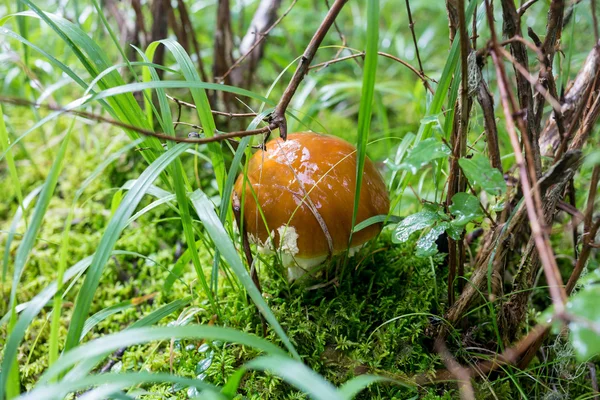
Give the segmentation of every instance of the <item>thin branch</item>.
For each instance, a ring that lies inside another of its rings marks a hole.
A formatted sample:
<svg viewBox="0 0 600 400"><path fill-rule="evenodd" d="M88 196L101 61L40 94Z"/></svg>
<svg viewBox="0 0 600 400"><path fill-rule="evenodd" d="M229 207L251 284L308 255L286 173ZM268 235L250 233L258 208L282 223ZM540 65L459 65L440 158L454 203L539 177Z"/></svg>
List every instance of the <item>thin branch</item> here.
<svg viewBox="0 0 600 400"><path fill-rule="evenodd" d="M247 113L233 113L224 111L212 110L211 109L211 113L215 115L223 116L231 118L255 118L258 114L253 112ZM182 105L196 110L196 106L194 104L187 102L181 100L169 95L166 95L168 99L172 100L179 105Z"/></svg>
<svg viewBox="0 0 600 400"><path fill-rule="evenodd" d="M450 162L450 171L448 179L447 205L449 206L453 197L456 193L464 191L466 181L458 164L458 160L466 154L467 132L471 102L469 98L468 89L468 63L469 43L467 31L464 0L458 0L457 4L458 10L458 22L461 57L461 80L457 124L453 130L451 147L453 152ZM454 301L454 281L457 271L461 272L463 265L463 257L462 256L464 243L462 239L457 241L449 238L449 252L448 301L451 306Z"/></svg>
<svg viewBox="0 0 600 400"><path fill-rule="evenodd" d="M458 383L461 400L474 400L475 396L471 381L471 374L468 368L466 368L459 364L449 351L444 343L440 340L436 340L435 345L436 350L441 357L448 370L454 377Z"/></svg>
<svg viewBox="0 0 600 400"><path fill-rule="evenodd" d="M541 174L541 158L534 121L533 93L529 82L523 74L519 74L514 65L517 84L517 92L520 108L526 111L526 124L519 123L519 128L523 136L522 140L527 152L532 155L531 165L528 167L534 172L530 175L532 179L538 178ZM520 17L517 11L514 0L502 0L503 22L503 32L506 38L511 38L517 36L521 36L521 24ZM527 51L523 43L517 41L510 44L510 50L515 60L527 70L529 64ZM493 35L495 39L495 32L493 31ZM497 43L496 39L493 43Z"/></svg>
<svg viewBox="0 0 600 400"><path fill-rule="evenodd" d="M348 0L336 0L327 14L308 45L304 53L301 57L297 68L275 109L271 117L271 123L279 128L280 137L285 140L287 137L287 122L285 118L285 113L293 96L304 78L313 59L326 34L343 7Z"/></svg>
<svg viewBox="0 0 600 400"><path fill-rule="evenodd" d="M592 218L596 193L600 176L600 166L597 165L593 170L587 202L587 207L584 218L584 228L582 241L583 243L581 252L579 256L575 267L566 285L566 292L571 293L575 286L586 264L592 249L591 243L593 244L600 225L600 219L597 220L596 223L592 223Z"/></svg>
<svg viewBox="0 0 600 400"><path fill-rule="evenodd" d="M595 40L597 43L599 39L600 41L600 37L598 29L598 24L596 12L596 4L595 0L591 0L591 9L593 22L593 26L595 38Z"/></svg>
<svg viewBox="0 0 600 400"><path fill-rule="evenodd" d="M498 140L498 134L494 109L494 100L485 81L481 79L477 94L477 98L483 112L486 138L488 150L491 166L497 169L501 172L503 172L502 164Z"/></svg>
<svg viewBox="0 0 600 400"><path fill-rule="evenodd" d="M529 0L526 2L521 6L519 8L517 11L518 16L521 17L522 17L527 10L539 0Z"/></svg>
<svg viewBox="0 0 600 400"><path fill-rule="evenodd" d="M510 53L503 49L499 47L499 52L508 60L512 63L519 74L523 76L526 80L530 82L533 86L548 102L552 107L555 113L562 116L562 107L559 101L548 92L545 87L540 84L528 71L525 67L518 62Z"/></svg>
<svg viewBox="0 0 600 400"><path fill-rule="evenodd" d="M391 59L401 64L411 70L418 78L422 80L427 90L429 90L433 95L434 91L429 83L429 80L435 81L424 74L423 74L409 63L399 58L388 53L382 52L378 52L377 55ZM350 59L363 58L365 57L365 52L362 52L334 59L310 66L308 69L310 70L329 66L329 65L348 60Z"/></svg>
<svg viewBox="0 0 600 400"><path fill-rule="evenodd" d="M258 129L243 131L239 131L213 135L215 136L200 138L180 138L165 134L166 133L152 131L95 114L83 111L75 110L68 110L58 107L47 105L42 105L22 99L0 96L0 103L12 104L19 106L32 106L39 107L58 112L71 114L99 122L111 124L143 135L171 141L178 143L192 143L199 144L224 141L229 139L262 134L270 134L271 130L278 129L276 125L272 123L267 126Z"/></svg>
<svg viewBox="0 0 600 400"><path fill-rule="evenodd" d="M414 24L410 7L410 3L409 0L406 0L406 5L409 22L409 27L411 31L413 41L415 50L416 57L418 61L419 66L419 70L422 76L423 74L424 76L424 71L421 60L418 45L414 28Z"/></svg>
<svg viewBox="0 0 600 400"><path fill-rule="evenodd" d="M553 303L557 312L562 312L564 308L564 303L566 296L562 281L547 234L541 225L542 209L536 206L528 177L525 161L521 152L518 136L516 132L509 97L507 79L503 63L498 57L501 49L495 37L493 16L489 0L486 0L486 5L489 25L492 32L492 39L493 49L491 54L497 72L502 104L506 120L506 126L514 152L517 165L520 175L523 194L535 244L543 266Z"/></svg>
<svg viewBox="0 0 600 400"><path fill-rule="evenodd" d="M245 53L235 61L223 75L215 78L216 82L221 82L230 75L232 71L236 68L240 66L244 61L257 47L261 45L271 31L273 29L287 16L294 6L298 0L293 0L288 8L270 27L260 34L256 32L259 37Z"/></svg>

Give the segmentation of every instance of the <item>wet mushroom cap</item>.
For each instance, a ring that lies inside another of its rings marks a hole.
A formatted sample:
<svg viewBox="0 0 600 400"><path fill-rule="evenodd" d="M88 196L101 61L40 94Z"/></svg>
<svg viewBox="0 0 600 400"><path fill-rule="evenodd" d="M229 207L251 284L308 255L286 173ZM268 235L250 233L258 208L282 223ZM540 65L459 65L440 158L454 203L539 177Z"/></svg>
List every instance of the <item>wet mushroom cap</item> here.
<svg viewBox="0 0 600 400"><path fill-rule="evenodd" d="M234 190L240 202L244 204L243 217L245 228L253 242L272 250L273 240L276 248L292 255L296 261L309 259L323 261L329 253L328 235L331 239L334 255L347 249L351 230L356 182L356 147L338 137L308 132L289 134L286 142L278 138L267 143L265 151L257 151L249 161L246 180L243 173L237 179ZM356 224L376 215L387 214L390 204L388 194L383 179L372 162L366 158ZM375 224L353 234L351 247L360 246L378 234L382 224ZM258 209L256 199L260 205L261 213Z"/></svg>

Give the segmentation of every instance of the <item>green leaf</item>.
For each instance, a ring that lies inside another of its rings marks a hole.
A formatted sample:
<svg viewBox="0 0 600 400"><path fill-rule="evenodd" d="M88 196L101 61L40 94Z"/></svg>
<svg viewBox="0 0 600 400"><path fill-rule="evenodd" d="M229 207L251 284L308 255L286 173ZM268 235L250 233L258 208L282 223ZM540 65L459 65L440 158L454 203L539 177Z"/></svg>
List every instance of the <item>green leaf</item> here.
<svg viewBox="0 0 600 400"><path fill-rule="evenodd" d="M596 306L600 296L600 285L595 285L586 287L570 298L566 306L566 311L577 317L577 321L569 322L570 334L570 340L575 351L576 357L580 362L584 362L600 353L600 335L592 328L592 324L597 330L600 325L600 307Z"/></svg>
<svg viewBox="0 0 600 400"><path fill-rule="evenodd" d="M436 239L450 227L450 223L444 221L436 224L425 234L417 241L416 248L416 255L419 257L428 257L433 255L437 253L438 249L437 250Z"/></svg>
<svg viewBox="0 0 600 400"><path fill-rule="evenodd" d="M463 226L472 221L483 216L483 213L480 207L480 203L476 197L468 193L462 192L455 194L452 198L452 203L449 207L450 212L456 217L451 223L457 226Z"/></svg>
<svg viewBox="0 0 600 400"><path fill-rule="evenodd" d="M412 215L405 218L398 224L392 237L393 243L402 243L407 241L412 233L434 225L437 222L441 220L440 215L435 211L427 209Z"/></svg>
<svg viewBox="0 0 600 400"><path fill-rule="evenodd" d="M501 172L491 166L489 160L483 155L478 154L470 158L462 158L459 160L459 164L470 183L474 186L480 187L488 193L492 195L501 196L506 192L506 184L503 176Z"/></svg>
<svg viewBox="0 0 600 400"><path fill-rule="evenodd" d="M446 144L435 138L429 138L420 142L410 151L408 155L399 167L408 170L413 174L417 174L418 170L436 159L449 157L451 153L450 149Z"/></svg>

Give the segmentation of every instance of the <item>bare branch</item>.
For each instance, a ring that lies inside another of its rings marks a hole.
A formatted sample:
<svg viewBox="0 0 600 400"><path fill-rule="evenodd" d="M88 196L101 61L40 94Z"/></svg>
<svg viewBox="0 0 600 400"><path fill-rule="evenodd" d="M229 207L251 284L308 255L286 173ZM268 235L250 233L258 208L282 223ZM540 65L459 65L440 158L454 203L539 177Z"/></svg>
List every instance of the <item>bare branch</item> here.
<svg viewBox="0 0 600 400"><path fill-rule="evenodd" d="M107 123L147 136L155 137L159 139L167 140L179 143L190 143L201 144L213 142L218 142L235 138L263 134L268 134L278 127L272 123L265 127L253 130L241 131L219 134L210 137L200 138L179 138L160 132L151 131L135 126L95 114L77 110L68 110L58 107L47 105L42 105L22 99L0 96L0 103L5 103L20 106L29 106L40 107L54 111L71 114L99 122Z"/></svg>
<svg viewBox="0 0 600 400"><path fill-rule="evenodd" d="M274 22L265 31L261 30L251 31L256 18L260 21L255 24L262 26L264 22L268 22L271 17L274 17L276 10L272 14L270 9L264 8L272 2L281 4L281 0L263 0L261 3L254 17L248 32L243 39L240 47L240 51L242 54L223 74L215 77L216 82L222 82L237 68L258 48L260 53L264 41L273 28L274 28L288 15L298 0L293 0L287 10ZM259 57L253 59L252 63L256 63Z"/></svg>
<svg viewBox="0 0 600 400"><path fill-rule="evenodd" d="M378 55L384 57L391 59L401 64L409 69L415 74L422 80L427 90L428 90L433 94L434 92L429 83L429 80L434 80L423 74L410 64L407 62L397 57L387 53L383 52L378 52ZM324 62L310 66L309 70L313 69L317 69L322 67L326 67L333 64L351 59L360 58L364 58L366 52L362 52L334 59Z"/></svg>
<svg viewBox="0 0 600 400"><path fill-rule="evenodd" d="M493 28L494 23L489 1L486 0L488 22L492 31L492 41L493 45L492 56L498 76L498 83L501 95L502 104L506 120L506 126L514 152L521 180L521 185L534 241L542 263L555 309L558 313L563 311L566 297L561 278L546 231L542 227L540 217L544 214L540 206L535 202L528 176L525 161L521 152L513 118L513 112L511 108L508 91L508 81L504 70L504 66L498 55L501 49L497 42Z"/></svg>
<svg viewBox="0 0 600 400"><path fill-rule="evenodd" d="M297 68L282 96L272 115L271 121L275 126L279 127L280 135L284 140L287 138L287 123L285 117L285 113L288 106L299 85L304 78L320 44L339 13L348 0L336 0L311 40L304 53L301 57Z"/></svg>
<svg viewBox="0 0 600 400"><path fill-rule="evenodd" d="M419 70L422 76L423 74L424 76L424 71L421 60L418 46L415 32L414 28L414 24L410 7L410 3L409 0L406 0L406 5L409 22L409 27L411 31L415 50L416 57L418 61L419 66Z"/></svg>

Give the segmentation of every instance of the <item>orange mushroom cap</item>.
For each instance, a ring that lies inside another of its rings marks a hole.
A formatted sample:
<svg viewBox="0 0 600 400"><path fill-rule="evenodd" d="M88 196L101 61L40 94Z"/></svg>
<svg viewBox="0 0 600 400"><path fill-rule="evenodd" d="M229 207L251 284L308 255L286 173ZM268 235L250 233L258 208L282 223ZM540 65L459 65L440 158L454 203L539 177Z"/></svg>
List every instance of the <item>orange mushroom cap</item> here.
<svg viewBox="0 0 600 400"><path fill-rule="evenodd" d="M235 194L243 204L243 222L251 240L267 250L280 250L287 267L294 265L302 270L288 271L289 279L295 279L306 270L323 262L330 253L337 254L347 249L351 231L356 181L356 147L338 137L308 132L288 134L286 142L279 138L266 143L266 151L260 150L251 157L247 171L247 181L241 173L234 187ZM388 213L390 204L389 197L382 177L368 157L365 162L356 224L374 216ZM351 248L357 248L378 234L382 224L374 224L353 234Z"/></svg>

